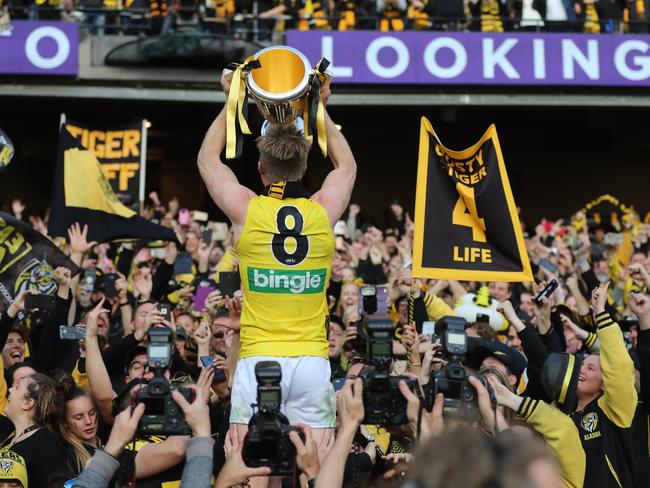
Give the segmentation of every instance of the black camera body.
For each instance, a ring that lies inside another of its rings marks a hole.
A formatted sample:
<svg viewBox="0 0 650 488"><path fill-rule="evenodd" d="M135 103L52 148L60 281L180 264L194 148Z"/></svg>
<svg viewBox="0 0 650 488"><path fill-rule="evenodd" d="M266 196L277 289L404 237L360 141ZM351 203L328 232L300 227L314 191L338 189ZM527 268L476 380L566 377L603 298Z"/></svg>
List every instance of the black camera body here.
<svg viewBox="0 0 650 488"><path fill-rule="evenodd" d="M189 388L172 386L164 375L171 362L173 334L171 330L166 327L153 327L148 332L147 360L149 368L153 371L154 377L141 389L134 394L133 399L134 405L145 403L145 411L139 422L138 432L147 435L191 435L191 430L185 419L185 415L180 407L171 396L172 391L179 391L190 404L194 401L194 390Z"/></svg>
<svg viewBox="0 0 650 488"><path fill-rule="evenodd" d="M289 437L289 433L293 431L303 437L301 431L291 425L285 415L280 412L281 398L281 390L280 383L282 376L280 365L275 361L261 361L255 365L255 373L258 384L257 391L257 410L249 421L249 427L242 450L242 457L246 465L250 467L270 467L272 475L285 476L291 476L294 472L296 464L295 459L296 454L295 447Z"/></svg>
<svg viewBox="0 0 650 488"><path fill-rule="evenodd" d="M175 390L182 394L190 404L195 400L194 390L183 387L172 387L167 379L163 377L155 377L144 387L134 394L134 403L145 403L145 412L139 422L139 433L147 435L191 435L191 430L185 419L185 415L180 407L171 396L171 392Z"/></svg>
<svg viewBox="0 0 650 488"><path fill-rule="evenodd" d="M425 403L427 410L431 411L437 394L441 392L444 396L443 415L451 415L476 418L479 414L478 405L478 396L476 390L468 381L469 376L461 363L467 352L466 320L460 317L444 316L436 325L436 333L440 340L442 357L449 362L441 369L433 374L425 390Z"/></svg>
<svg viewBox="0 0 650 488"><path fill-rule="evenodd" d="M404 380L410 389L418 394L419 390L417 380L404 376L397 376L389 375L393 359L392 349L393 339L393 323L387 318L374 318L365 316L363 320L363 326L367 334L367 356L370 364L359 374L363 382L363 400L365 415L362 424L397 425L408 423L406 412L407 406L407 401L401 393L398 386L400 381Z"/></svg>

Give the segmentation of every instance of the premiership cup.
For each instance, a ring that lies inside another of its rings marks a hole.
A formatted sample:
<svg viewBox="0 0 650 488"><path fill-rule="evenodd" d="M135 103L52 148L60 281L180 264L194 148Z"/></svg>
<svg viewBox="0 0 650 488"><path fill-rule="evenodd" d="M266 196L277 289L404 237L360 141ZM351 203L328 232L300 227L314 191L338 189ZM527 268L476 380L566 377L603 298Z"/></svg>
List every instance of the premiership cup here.
<svg viewBox="0 0 650 488"><path fill-rule="evenodd" d="M260 61L261 67L249 71L246 75L245 80L248 91L255 101L262 116L271 123L280 124L288 124L303 114L307 96L310 88L311 74L312 70L305 55L293 48L286 46L273 46L261 50L254 55L254 59Z"/></svg>
<svg viewBox="0 0 650 488"><path fill-rule="evenodd" d="M261 114L270 124L288 124L302 117L304 124L302 132L310 141L317 140L323 154L327 156L327 148L324 105L320 97L320 89L330 75L326 72L329 62L324 58L312 69L306 56L296 49L288 46L272 46L259 51L240 64L232 63L228 68L234 70L230 92L228 98L226 158L231 159L241 157L241 134L251 134L247 120L247 99L249 95L254 99Z"/></svg>

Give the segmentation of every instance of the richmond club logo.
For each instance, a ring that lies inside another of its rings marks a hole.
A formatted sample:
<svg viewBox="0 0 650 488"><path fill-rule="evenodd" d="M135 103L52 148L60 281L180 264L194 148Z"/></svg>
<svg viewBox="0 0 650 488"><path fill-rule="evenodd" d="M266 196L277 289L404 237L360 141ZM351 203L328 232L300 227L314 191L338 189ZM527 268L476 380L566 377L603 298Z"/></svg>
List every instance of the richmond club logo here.
<svg viewBox="0 0 650 488"><path fill-rule="evenodd" d="M593 413L589 413L582 417L581 421L581 425L583 429L592 434L597 429L598 423L598 414L591 412Z"/></svg>
<svg viewBox="0 0 650 488"><path fill-rule="evenodd" d="M1 459L0 462L0 469L6 476L10 472L13 466L13 461L11 460L5 459Z"/></svg>

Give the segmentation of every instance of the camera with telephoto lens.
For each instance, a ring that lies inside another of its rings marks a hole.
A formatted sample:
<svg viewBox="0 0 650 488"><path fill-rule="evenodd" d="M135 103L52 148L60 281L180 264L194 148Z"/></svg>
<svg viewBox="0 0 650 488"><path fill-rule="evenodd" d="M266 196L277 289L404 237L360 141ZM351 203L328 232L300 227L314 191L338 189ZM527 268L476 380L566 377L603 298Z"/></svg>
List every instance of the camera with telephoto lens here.
<svg viewBox="0 0 650 488"><path fill-rule="evenodd" d="M474 387L468 381L469 376L461 362L464 360L467 350L466 320L460 317L450 316L444 316L436 325L436 333L440 338L442 357L447 361L446 365L437 372L433 373L431 378L425 389L425 403L427 410L431 411L437 394L441 392L444 396L443 415L451 415L475 418L479 416L478 403L478 396ZM487 384L483 378L479 377L480 380Z"/></svg>
<svg viewBox="0 0 650 488"><path fill-rule="evenodd" d="M364 316L361 327L365 329L367 340L367 356L369 365L365 367L360 376L363 382L363 400L365 415L362 424L396 425L408 423L406 412L407 401L400 391L398 385L401 380L405 381L410 389L418 394L419 390L417 380L404 376L395 376L390 374L393 358L392 348L393 344L393 322L387 317L380 317Z"/></svg>
<svg viewBox="0 0 650 488"><path fill-rule="evenodd" d="M242 456L245 463L248 467L270 467L272 475L287 476L293 475L296 453L294 445L289 437L289 433L293 431L300 435L304 442L302 432L290 425L289 421L285 415L280 412L281 398L281 389L280 384L282 373L279 363L275 361L261 361L255 365L255 375L258 383L257 392L257 405L253 405L257 410L250 419L247 433L242 450Z"/></svg>
<svg viewBox="0 0 650 488"><path fill-rule="evenodd" d="M191 430L185 419L185 415L180 407L171 396L172 391L179 391L190 404L194 401L194 390L183 387L172 386L164 375L171 363L173 336L172 331L166 327L152 327L148 332L147 361L149 369L153 372L154 376L145 386L134 394L133 400L134 406L140 403L144 403L145 411L139 422L138 432L147 435L191 435Z"/></svg>

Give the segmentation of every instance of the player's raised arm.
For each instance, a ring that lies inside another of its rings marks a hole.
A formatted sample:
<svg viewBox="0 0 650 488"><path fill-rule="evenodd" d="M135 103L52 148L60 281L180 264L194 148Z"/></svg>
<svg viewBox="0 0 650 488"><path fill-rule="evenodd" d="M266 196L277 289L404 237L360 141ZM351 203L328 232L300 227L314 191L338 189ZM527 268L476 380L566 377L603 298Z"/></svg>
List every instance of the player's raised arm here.
<svg viewBox="0 0 650 488"><path fill-rule="evenodd" d="M220 155L225 145L226 137L226 106L222 110L213 122L206 134L198 155L197 162L200 173L212 198L217 205L228 217L236 228L243 226L247 207L250 200L254 195L252 191L239 183L236 176L228 166L221 161ZM221 80L224 91L228 96L232 73L225 70Z"/></svg>
<svg viewBox="0 0 650 488"><path fill-rule="evenodd" d="M318 202L326 209L332 227L347 208L356 178L356 162L347 141L341 132L335 125L326 110L325 115L328 154L334 167L324 181L320 190L312 196L312 200ZM329 81L323 88L321 95L325 102L329 96Z"/></svg>

